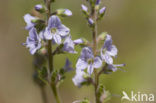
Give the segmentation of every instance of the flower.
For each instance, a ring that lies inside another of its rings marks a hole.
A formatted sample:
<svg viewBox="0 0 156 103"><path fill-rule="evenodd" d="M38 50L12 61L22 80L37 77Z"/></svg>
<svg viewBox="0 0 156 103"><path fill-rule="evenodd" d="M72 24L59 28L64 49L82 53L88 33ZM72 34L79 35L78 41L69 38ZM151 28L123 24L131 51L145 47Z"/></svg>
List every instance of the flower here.
<svg viewBox="0 0 156 103"><path fill-rule="evenodd" d="M80 44L84 43L83 42L83 40L81 39L77 39L73 41L71 38L71 36L67 36L65 39L64 43L63 50L64 51L71 53L78 53L74 50L74 46Z"/></svg>
<svg viewBox="0 0 156 103"><path fill-rule="evenodd" d="M92 18L89 18L88 21L89 24L92 25L94 24L94 22Z"/></svg>
<svg viewBox="0 0 156 103"><path fill-rule="evenodd" d="M81 39L77 39L73 41L75 45L81 44L85 42Z"/></svg>
<svg viewBox="0 0 156 103"><path fill-rule="evenodd" d="M43 34L45 39L48 40L52 40L53 39L55 43L60 44L61 44L61 40L62 41L61 37L64 37L68 35L70 31L69 28L66 27L66 26L62 24L58 16L52 16L49 18L48 25L45 30Z"/></svg>
<svg viewBox="0 0 156 103"><path fill-rule="evenodd" d="M75 45L71 38L71 36L67 36L69 37L66 37L64 42L63 51L65 51L71 53L77 53L74 49L74 45Z"/></svg>
<svg viewBox="0 0 156 103"><path fill-rule="evenodd" d="M112 45L112 40L111 36L107 34L106 37L104 44L101 50L101 56L102 60L103 60L108 64L113 64L113 60L112 56L115 57L116 56L118 51L115 45Z"/></svg>
<svg viewBox="0 0 156 103"><path fill-rule="evenodd" d="M68 9L59 9L55 12L57 12L57 15L66 16L72 16L72 12Z"/></svg>
<svg viewBox="0 0 156 103"><path fill-rule="evenodd" d="M104 13L106 9L106 7L104 7L100 9L99 12L100 14L104 14Z"/></svg>
<svg viewBox="0 0 156 103"><path fill-rule="evenodd" d="M29 36L27 37L26 42L25 44L28 49L29 47L29 50L32 55L35 54L36 51L41 48L41 39L39 37L35 28L32 28L29 32Z"/></svg>
<svg viewBox="0 0 156 103"><path fill-rule="evenodd" d="M65 9L64 14L67 16L72 16L72 12L68 9Z"/></svg>
<svg viewBox="0 0 156 103"><path fill-rule="evenodd" d="M88 8L84 5L82 3L81 7L83 11L87 12L88 10Z"/></svg>
<svg viewBox="0 0 156 103"><path fill-rule="evenodd" d="M68 72L74 69L71 67L72 63L70 62L68 58L66 58L66 60L65 64L63 68L66 72Z"/></svg>
<svg viewBox="0 0 156 103"><path fill-rule="evenodd" d="M94 68L100 68L102 66L102 62L99 56L94 57L93 53L91 49L92 48L86 47L85 46L82 50L81 55L78 60L76 65L76 69L80 70L84 70L84 69L88 68L87 71L89 74L90 76L94 70Z"/></svg>
<svg viewBox="0 0 156 103"><path fill-rule="evenodd" d="M24 21L26 22L27 26L25 28L26 30L30 30L31 28L35 26L35 23L32 23L32 19L33 20L37 19L35 17L30 15L31 14L28 14L24 15Z"/></svg>
<svg viewBox="0 0 156 103"><path fill-rule="evenodd" d="M108 64L107 67L107 69L113 71L114 72L118 70L119 68L117 67L122 67L126 65L124 64Z"/></svg>
<svg viewBox="0 0 156 103"><path fill-rule="evenodd" d="M80 70L76 70L76 74L72 79L73 82L76 86L81 87L81 84L87 80L85 79L84 78L85 72Z"/></svg>
<svg viewBox="0 0 156 103"><path fill-rule="evenodd" d="M36 6L35 4L35 9L36 11L40 11L43 7L42 5L38 4Z"/></svg>

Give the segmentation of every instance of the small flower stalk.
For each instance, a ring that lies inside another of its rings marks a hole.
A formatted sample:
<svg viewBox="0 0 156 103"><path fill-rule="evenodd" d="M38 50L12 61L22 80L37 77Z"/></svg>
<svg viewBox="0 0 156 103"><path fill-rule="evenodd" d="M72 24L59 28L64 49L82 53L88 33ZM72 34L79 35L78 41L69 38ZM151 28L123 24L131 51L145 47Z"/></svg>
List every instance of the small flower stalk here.
<svg viewBox="0 0 156 103"><path fill-rule="evenodd" d="M75 85L79 87L81 87L85 85L93 85L95 89L95 103L103 103L111 97L111 94L104 88L103 84L100 83L99 78L102 74L109 74L118 70L122 70L118 67L122 67L126 65L124 64L114 64L113 59L115 59L117 55L118 51L117 47L113 44L112 37L108 33L104 32L98 35L98 27L97 22L99 22L104 16L106 9L106 7L101 7L101 0L86 0L90 7L85 6L83 3L81 6L82 12L84 15L91 29L92 33L92 40L91 45L87 45L83 46L81 53L77 61L76 66L76 74L72 79ZM86 97L84 100L76 101L74 102L79 103L92 103L87 100L86 102ZM102 42L103 42L103 45L100 49L98 45ZM89 11L88 7L89 8L91 9Z"/></svg>

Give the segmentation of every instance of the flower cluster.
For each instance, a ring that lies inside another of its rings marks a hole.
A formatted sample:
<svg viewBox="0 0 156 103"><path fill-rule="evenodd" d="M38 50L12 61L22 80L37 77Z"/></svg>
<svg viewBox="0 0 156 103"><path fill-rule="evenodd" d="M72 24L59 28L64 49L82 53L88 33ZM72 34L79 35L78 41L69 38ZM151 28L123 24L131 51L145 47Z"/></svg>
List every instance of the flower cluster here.
<svg viewBox="0 0 156 103"><path fill-rule="evenodd" d="M77 61L76 66L76 74L72 79L75 85L79 87L86 84L93 84L95 88L95 91L96 103L103 103L104 101L99 99L104 95L103 93L104 89L104 85L100 86L102 84L99 84L99 76L102 74L108 74L116 71L121 68L118 67L124 67L124 64L114 64L113 59L117 57L118 51L118 50L114 44L113 46L111 35L108 34L104 32L99 35L97 33L97 22L102 19L105 13L106 9L106 7L101 7L100 9L101 0L85 0L88 2L90 6L89 8L85 5L83 4L81 5L82 11L85 17L86 18L90 28L91 28L93 37L93 41L88 45L85 45L82 49L81 53ZM97 48L101 46L96 46L103 42L103 46L101 48ZM85 102L88 103L90 102ZM90 11L89 9L90 7Z"/></svg>
<svg viewBox="0 0 156 103"><path fill-rule="evenodd" d="M34 9L41 15L46 17L43 18L48 18L44 20L41 16L36 15L26 14L24 16L24 21L26 22L26 26L25 29L28 30L29 34L27 38L25 43L22 44L25 46L29 49L30 54L34 55L35 59L35 65L37 65L35 76L39 80L44 84L46 84L51 85L53 93L54 91L55 98L58 98L56 87L63 81L65 77L65 73L70 71L73 70L72 64L67 57L64 67L58 69L55 67L53 67L53 56L60 54L70 53L75 54L77 53L75 49L75 46L80 44L80 45L84 43L84 39L80 39L72 40L72 36L68 27L63 24L62 23L60 17L65 17L72 16L72 12L68 9L58 9L53 12L50 12L51 7L47 6L51 4L55 1L51 0L44 0L45 5L38 4L34 6ZM40 61L39 63L41 57L42 59L42 64Z"/></svg>
<svg viewBox="0 0 156 103"><path fill-rule="evenodd" d="M34 9L44 17L28 14L24 15L24 19L26 23L25 29L28 30L29 34L27 38L25 43L23 43L29 50L30 54L35 55L35 65L37 65L37 69L36 70L38 79L44 84L50 85L56 99L57 103L60 103L59 98L57 92L57 88L59 84L63 81L65 77L65 73L74 70L71 63L67 57L64 67L58 69L53 66L53 56L61 54L71 53L72 54L76 54L75 46L79 45L82 49L81 53L77 61L76 66L76 75L71 79L76 86L80 87L83 85L87 85L92 84L95 89L95 93L96 103L103 103L104 101L100 99L107 95L105 93L109 94L108 91L106 93L103 85L99 84L99 76L102 74L108 74L117 70L124 66L124 64L114 64L113 60L117 57L118 51L115 45L113 45L112 39L111 35L104 32L98 35L97 22L101 20L104 16L107 7L100 7L101 0L86 0L90 7L83 4L81 5L82 11L86 19L88 24L91 29L93 40L90 42L84 38L77 39L72 41L72 36L69 28L62 23L60 17L65 17L72 16L72 12L68 9L58 9L52 12L50 6L56 0L44 0L45 5L38 4L34 6ZM84 100L80 101L80 103L89 103L89 100L85 98ZM44 60L38 65L37 63L39 63L38 57L40 57ZM99 46L101 42L103 43L102 47Z"/></svg>

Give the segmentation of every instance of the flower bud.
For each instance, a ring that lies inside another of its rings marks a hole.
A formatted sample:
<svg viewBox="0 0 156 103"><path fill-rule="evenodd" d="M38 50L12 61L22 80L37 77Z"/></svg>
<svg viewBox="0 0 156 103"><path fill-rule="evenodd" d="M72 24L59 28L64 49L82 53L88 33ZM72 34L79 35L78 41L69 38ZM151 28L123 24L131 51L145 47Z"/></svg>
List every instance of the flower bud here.
<svg viewBox="0 0 156 103"><path fill-rule="evenodd" d="M102 0L96 0L96 5L99 5L101 1Z"/></svg>
<svg viewBox="0 0 156 103"><path fill-rule="evenodd" d="M91 25L95 24L94 23L93 19L89 18L88 21L89 24Z"/></svg>
<svg viewBox="0 0 156 103"><path fill-rule="evenodd" d="M99 14L104 14L106 9L106 7L104 7L99 10Z"/></svg>
<svg viewBox="0 0 156 103"><path fill-rule="evenodd" d="M72 12L68 9L58 9L57 11L57 15L66 16L72 16Z"/></svg>
<svg viewBox="0 0 156 103"><path fill-rule="evenodd" d="M35 10L41 13L44 13L45 11L45 6L44 8L41 4L37 4L34 8L35 8Z"/></svg>
<svg viewBox="0 0 156 103"><path fill-rule="evenodd" d="M84 5L82 3L81 7L84 12L88 12L88 8Z"/></svg>

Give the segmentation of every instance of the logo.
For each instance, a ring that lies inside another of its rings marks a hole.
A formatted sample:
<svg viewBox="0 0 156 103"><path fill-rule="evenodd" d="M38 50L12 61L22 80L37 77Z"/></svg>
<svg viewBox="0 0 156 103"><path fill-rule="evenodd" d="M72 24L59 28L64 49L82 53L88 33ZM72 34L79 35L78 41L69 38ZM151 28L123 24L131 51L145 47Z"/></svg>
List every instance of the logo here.
<svg viewBox="0 0 156 103"><path fill-rule="evenodd" d="M137 102L137 101L140 102L145 102L143 101L149 102L153 102L155 98L154 99L154 94L150 93L152 94L148 94L139 92L135 93L134 91L131 91L131 95L127 96L129 95L124 91L122 93L123 95L121 99L121 100L125 100Z"/></svg>

